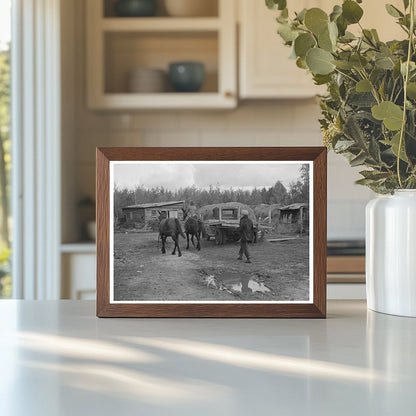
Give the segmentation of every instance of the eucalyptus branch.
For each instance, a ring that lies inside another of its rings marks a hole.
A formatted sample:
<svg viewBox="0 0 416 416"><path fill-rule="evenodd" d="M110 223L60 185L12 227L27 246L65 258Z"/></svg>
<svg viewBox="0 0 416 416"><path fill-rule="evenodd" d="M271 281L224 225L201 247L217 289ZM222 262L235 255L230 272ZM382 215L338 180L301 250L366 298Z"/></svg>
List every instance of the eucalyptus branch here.
<svg viewBox="0 0 416 416"><path fill-rule="evenodd" d="M403 186L400 169L400 159L405 133L407 117L406 113L407 109L407 86L409 79L410 64L411 62L413 46L414 30L415 26L414 17L414 0L410 0L409 4L410 8L410 26L408 42L408 50L405 70L403 91L404 93L403 112L402 123L400 132L400 136L397 155L397 172L398 180L400 188L403 188Z"/></svg>
<svg viewBox="0 0 416 416"><path fill-rule="evenodd" d="M377 103L378 104L380 104L380 100L381 101L377 91L374 85L369 78L366 73L364 68L362 66L362 71L360 71L360 75L370 84L371 91L373 96Z"/></svg>
<svg viewBox="0 0 416 416"><path fill-rule="evenodd" d="M335 68L335 71L349 79L355 83L359 82L354 78L343 72L337 68Z"/></svg>

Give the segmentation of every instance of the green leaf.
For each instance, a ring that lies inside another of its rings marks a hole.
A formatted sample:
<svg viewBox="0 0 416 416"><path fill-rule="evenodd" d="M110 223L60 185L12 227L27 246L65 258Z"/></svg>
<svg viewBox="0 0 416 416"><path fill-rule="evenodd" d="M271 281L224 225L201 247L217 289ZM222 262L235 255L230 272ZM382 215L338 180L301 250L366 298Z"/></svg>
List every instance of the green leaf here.
<svg viewBox="0 0 416 416"><path fill-rule="evenodd" d="M367 158L367 155L363 152L362 151L359 155L354 158L353 157L350 161L350 166L353 167L355 167L364 164Z"/></svg>
<svg viewBox="0 0 416 416"><path fill-rule="evenodd" d="M287 6L287 1L285 0L265 0L265 3L268 8L272 10L282 10L286 8Z"/></svg>
<svg viewBox="0 0 416 416"><path fill-rule="evenodd" d="M350 62L342 60L333 60L332 63L338 68L342 70L349 70L353 67L352 66L350 63Z"/></svg>
<svg viewBox="0 0 416 416"><path fill-rule="evenodd" d="M380 40L376 29L371 29L371 31L373 38L376 42L379 42Z"/></svg>
<svg viewBox="0 0 416 416"><path fill-rule="evenodd" d="M339 153L344 152L354 145L354 142L349 140L338 140L335 145L334 147L334 151Z"/></svg>
<svg viewBox="0 0 416 416"><path fill-rule="evenodd" d="M371 30L363 29L362 33L365 41L371 45L374 45L375 41L372 34Z"/></svg>
<svg viewBox="0 0 416 416"><path fill-rule="evenodd" d="M334 71L335 65L332 63L333 59L333 55L329 52L319 48L313 48L308 51L306 55L306 62L310 71L315 75L316 74L322 75L326 75Z"/></svg>
<svg viewBox="0 0 416 416"><path fill-rule="evenodd" d="M338 5L335 5L331 14L329 15L330 19L331 22L335 22L342 14L342 7Z"/></svg>
<svg viewBox="0 0 416 416"><path fill-rule="evenodd" d="M342 6L343 11L342 15L349 24L353 24L358 23L363 15L363 10L355 1L349 0L345 0Z"/></svg>
<svg viewBox="0 0 416 416"><path fill-rule="evenodd" d="M371 87L371 83L367 80L366 79L359 81L356 85L356 91L360 93L363 92L371 92L372 88Z"/></svg>
<svg viewBox="0 0 416 416"><path fill-rule="evenodd" d="M385 7L388 13L392 16L397 18L402 17L405 15L398 9L394 6L390 4L386 4Z"/></svg>
<svg viewBox="0 0 416 416"><path fill-rule="evenodd" d="M305 57L307 52L316 45L316 42L314 38L311 34L307 33L301 33L296 39L294 43L294 48L296 55L296 56L304 58Z"/></svg>
<svg viewBox="0 0 416 416"><path fill-rule="evenodd" d="M347 138L351 140L361 149L366 149L366 139L364 135L363 131L361 127L362 121L358 115L351 115L346 121L344 128L344 133Z"/></svg>
<svg viewBox="0 0 416 416"><path fill-rule="evenodd" d="M374 170L369 170L371 171L364 171L358 172L366 179L378 180L387 178L392 174L389 172L382 172Z"/></svg>
<svg viewBox="0 0 416 416"><path fill-rule="evenodd" d="M323 85L329 83L331 80L331 76L327 74L328 75L323 75L315 74L313 77L313 79L315 83L315 85Z"/></svg>
<svg viewBox="0 0 416 416"><path fill-rule="evenodd" d="M296 39L298 35L297 31L292 29L291 25L284 23L286 24L280 24L277 31L278 33L287 44L289 44Z"/></svg>
<svg viewBox="0 0 416 416"><path fill-rule="evenodd" d="M416 100L416 82L411 82L407 84L407 97L411 99Z"/></svg>
<svg viewBox="0 0 416 416"><path fill-rule="evenodd" d="M382 143L387 145L391 147L391 150L396 157L398 157L400 140L400 132L398 132L398 133L394 135L391 141L387 141L385 140L381 141ZM400 149L400 156L399 158L404 161L407 162L409 161L407 155L406 156L405 144L405 140L403 139L402 145Z"/></svg>
<svg viewBox="0 0 416 416"><path fill-rule="evenodd" d="M327 30L328 16L322 9L318 8L312 8L307 10L305 14L304 23L307 28L316 35L318 35L326 30Z"/></svg>
<svg viewBox="0 0 416 416"><path fill-rule="evenodd" d="M375 119L383 121L386 128L392 131L400 130L402 125L403 111L400 106L397 105L390 101L384 101L379 104L372 107L372 114Z"/></svg>
<svg viewBox="0 0 416 416"><path fill-rule="evenodd" d="M339 33L341 37L345 35L347 27L348 27L348 23L342 14L341 16L339 16L336 22L338 29Z"/></svg>
<svg viewBox="0 0 416 416"><path fill-rule="evenodd" d="M302 69L308 69L305 58L303 57L298 57L296 61L297 68L298 67Z"/></svg>
<svg viewBox="0 0 416 416"><path fill-rule="evenodd" d="M351 65L355 68L359 70L362 70L368 63L368 61L362 56L358 54L353 54L355 55L352 55L349 61Z"/></svg>
<svg viewBox="0 0 416 416"><path fill-rule="evenodd" d="M327 28L327 29L319 34L318 37L318 44L320 48L325 50L329 52L333 52L334 50L334 45L331 39L328 27Z"/></svg>
<svg viewBox="0 0 416 416"><path fill-rule="evenodd" d="M405 10L409 7L409 0L403 0L403 2Z"/></svg>
<svg viewBox="0 0 416 416"><path fill-rule="evenodd" d="M375 60L375 64L378 68L386 70L393 70L394 68L395 62L394 62L392 57L381 56L377 56Z"/></svg>
<svg viewBox="0 0 416 416"><path fill-rule="evenodd" d="M301 12L297 13L296 16L297 20L302 23L304 22L305 15L307 11L307 10L305 7Z"/></svg>
<svg viewBox="0 0 416 416"><path fill-rule="evenodd" d="M339 38L338 41L342 43L348 43L356 39L356 36L350 32L349 31L345 31L344 35ZM339 31L339 28L337 24L337 28Z"/></svg>

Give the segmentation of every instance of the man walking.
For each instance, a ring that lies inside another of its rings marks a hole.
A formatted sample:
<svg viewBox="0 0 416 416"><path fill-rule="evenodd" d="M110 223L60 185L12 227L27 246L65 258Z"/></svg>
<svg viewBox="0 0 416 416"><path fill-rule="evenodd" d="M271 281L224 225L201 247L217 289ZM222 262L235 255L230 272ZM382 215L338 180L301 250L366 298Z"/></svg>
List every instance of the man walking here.
<svg viewBox="0 0 416 416"><path fill-rule="evenodd" d="M240 242L240 247L238 260L242 260L244 254L246 257L246 263L251 263L250 256L248 249L248 243L253 240L254 230L253 223L248 217L248 211L244 209L241 212L242 216L240 220L239 232L241 237Z"/></svg>

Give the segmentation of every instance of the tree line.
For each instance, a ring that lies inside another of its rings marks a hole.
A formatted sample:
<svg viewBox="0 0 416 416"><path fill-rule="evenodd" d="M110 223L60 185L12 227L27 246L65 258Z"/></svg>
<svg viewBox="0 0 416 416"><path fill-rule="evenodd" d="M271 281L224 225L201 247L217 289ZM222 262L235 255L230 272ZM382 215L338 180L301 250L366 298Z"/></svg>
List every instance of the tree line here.
<svg viewBox="0 0 416 416"><path fill-rule="evenodd" d="M114 194L114 210L115 216L120 217L123 215L122 208L132 205L157 202L176 201L184 200L188 202L192 200L198 208L207 205L233 201L252 206L263 204L276 204L284 206L294 203L307 203L309 200L309 166L305 164L300 167L300 175L299 179L290 183L286 188L281 181L277 181L273 186L269 187L255 188L252 190L246 190L239 188L222 189L210 185L209 189L200 189L195 186L176 189L172 191L161 186L150 188L146 188L142 186L138 186L134 189L120 188L115 187Z"/></svg>

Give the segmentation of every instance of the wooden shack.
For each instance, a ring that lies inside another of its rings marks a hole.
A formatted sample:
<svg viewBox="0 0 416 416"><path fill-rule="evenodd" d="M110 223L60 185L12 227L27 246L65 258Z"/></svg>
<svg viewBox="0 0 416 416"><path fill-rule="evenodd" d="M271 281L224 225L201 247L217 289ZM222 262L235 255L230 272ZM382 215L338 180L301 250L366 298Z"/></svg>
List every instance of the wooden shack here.
<svg viewBox="0 0 416 416"><path fill-rule="evenodd" d="M298 224L301 232L308 231L309 227L309 205L304 203L296 203L284 207L280 207L280 219L281 223L290 224Z"/></svg>
<svg viewBox="0 0 416 416"><path fill-rule="evenodd" d="M183 219L183 213L182 209L185 205L185 201L169 201L165 202L158 202L132 205L122 208L123 213L125 217L125 223L132 226L138 224L144 227L150 222L153 222L159 220L160 213L165 218L177 218L181 220Z"/></svg>

